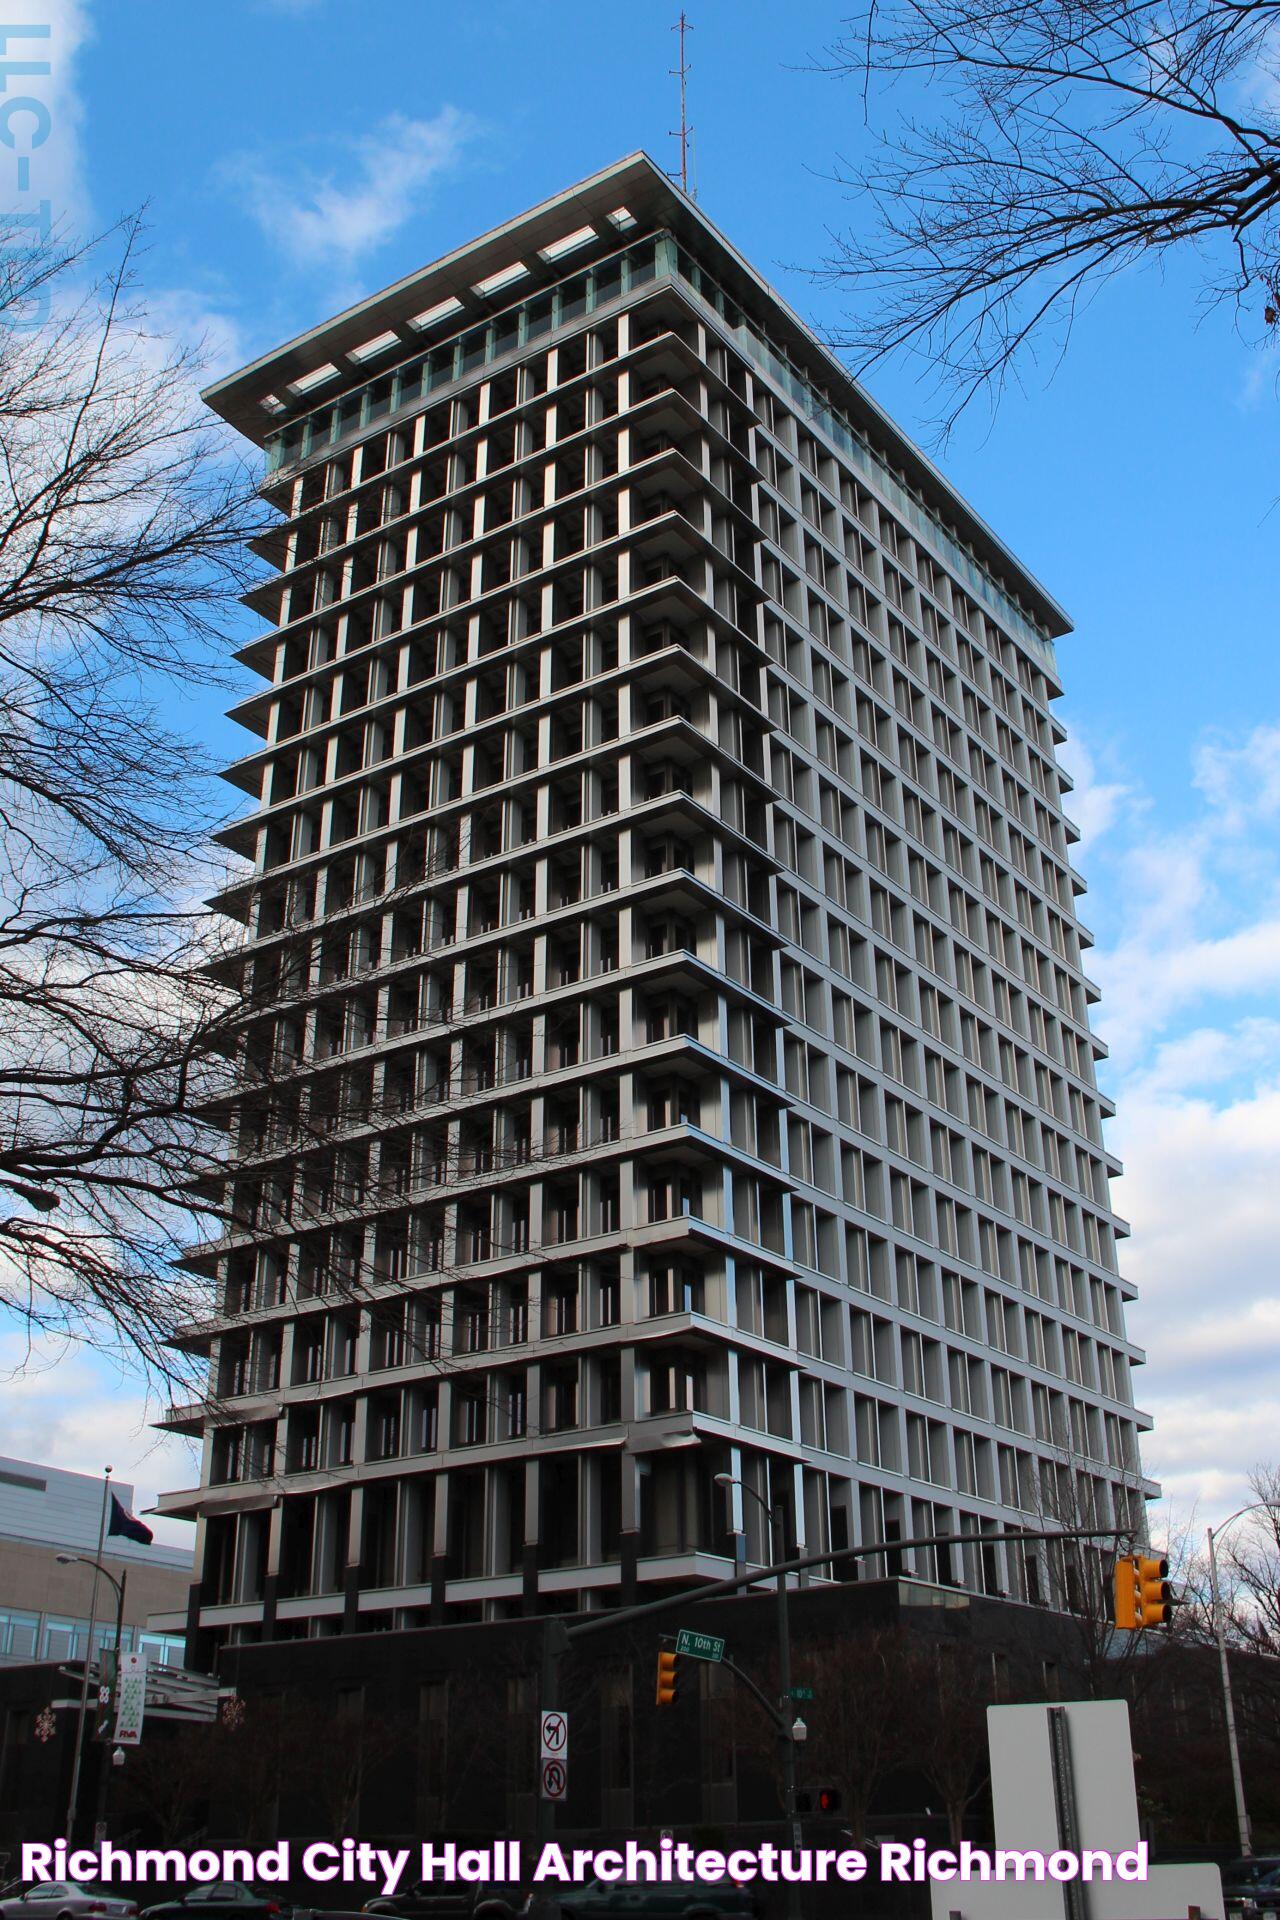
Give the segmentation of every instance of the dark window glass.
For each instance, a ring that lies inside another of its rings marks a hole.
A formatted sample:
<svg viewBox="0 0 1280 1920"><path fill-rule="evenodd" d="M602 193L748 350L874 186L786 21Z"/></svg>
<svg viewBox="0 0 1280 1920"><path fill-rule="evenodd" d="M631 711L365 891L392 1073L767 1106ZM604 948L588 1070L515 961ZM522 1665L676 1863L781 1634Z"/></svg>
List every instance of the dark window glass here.
<svg viewBox="0 0 1280 1920"><path fill-rule="evenodd" d="M526 338L532 340L548 332L553 324L553 296L548 293L529 301L524 308Z"/></svg>
<svg viewBox="0 0 1280 1920"><path fill-rule="evenodd" d="M307 451L311 452L328 444L332 436L333 414L331 409L325 409L311 415L306 423L307 435Z"/></svg>
<svg viewBox="0 0 1280 1920"><path fill-rule="evenodd" d="M423 390L423 382L427 363L425 359L410 364L399 372L395 405L402 406L415 402L420 398Z"/></svg>
<svg viewBox="0 0 1280 1920"><path fill-rule="evenodd" d="M616 259L604 264L596 270L595 279L594 301L597 306L617 297L621 291L621 259Z"/></svg>
<svg viewBox="0 0 1280 1920"><path fill-rule="evenodd" d="M654 242L647 242L641 246L631 249L626 256L629 284L633 287L654 277L655 267Z"/></svg>
<svg viewBox="0 0 1280 1920"><path fill-rule="evenodd" d="M455 376L455 344L451 344L434 349L429 357L425 379L425 391L431 391L451 381Z"/></svg>
<svg viewBox="0 0 1280 1920"><path fill-rule="evenodd" d="M464 375L482 365L485 358L488 326L481 326L472 330L463 336L461 343L461 371Z"/></svg>
<svg viewBox="0 0 1280 1920"><path fill-rule="evenodd" d="M560 323L564 324L582 316L586 312L587 277L583 275L566 283L560 290Z"/></svg>

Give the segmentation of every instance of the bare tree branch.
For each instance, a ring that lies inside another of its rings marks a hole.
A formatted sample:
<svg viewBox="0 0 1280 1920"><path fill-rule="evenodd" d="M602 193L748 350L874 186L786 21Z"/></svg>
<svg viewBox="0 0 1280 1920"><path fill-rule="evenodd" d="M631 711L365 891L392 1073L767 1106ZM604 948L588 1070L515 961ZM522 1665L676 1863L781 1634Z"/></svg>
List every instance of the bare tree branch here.
<svg viewBox="0 0 1280 1920"><path fill-rule="evenodd" d="M870 221L836 235L825 277L848 288L857 307L839 343L857 355L862 368L900 348L927 360L944 396L944 428L981 392L997 398L1006 380L1043 345L1062 348L1082 300L1129 265L1175 252L1199 257L1209 300L1233 299L1272 329L1280 309L1280 117L1275 110L1277 4L1270 0L866 0L825 56L824 71L857 80L865 94L905 81L915 97L940 100L936 114L897 113L875 137L871 159L838 167L837 178L870 214Z"/></svg>
<svg viewBox="0 0 1280 1920"><path fill-rule="evenodd" d="M226 1071L220 1048L232 997L207 971L213 937L197 896L216 876L204 850L212 816L205 765L162 716L178 689L220 676L235 630L237 596L249 585L244 542L268 523L251 474L220 445L197 404L194 358L155 339L133 300L138 220L83 248L5 249L0 255L0 1121L0 1306L32 1334L93 1341L166 1376L180 1365L168 1343L179 1324L204 1307L204 1283L171 1264L192 1235L189 1179L220 1140L197 1112Z"/></svg>

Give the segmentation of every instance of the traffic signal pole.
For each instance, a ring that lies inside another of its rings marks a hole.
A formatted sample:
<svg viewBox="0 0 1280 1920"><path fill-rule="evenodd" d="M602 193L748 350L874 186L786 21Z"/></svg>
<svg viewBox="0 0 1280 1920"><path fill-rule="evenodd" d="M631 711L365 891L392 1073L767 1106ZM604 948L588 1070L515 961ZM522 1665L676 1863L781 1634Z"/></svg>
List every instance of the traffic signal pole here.
<svg viewBox="0 0 1280 1920"><path fill-rule="evenodd" d="M852 1561L933 1546L1076 1539L1118 1539L1126 1537L1126 1529L1084 1528L1076 1529L1023 1529L982 1533L947 1533L879 1541L785 1559L777 1557L772 1565L627 1608L602 1612L568 1625L560 1615L545 1616L542 1625L540 1685L542 1711L560 1708L560 1662L577 1642L595 1634L701 1602L723 1597L774 1579L779 1592L780 1662L784 1702L790 1696L790 1642L786 1590L787 1576ZM784 1753L784 1794L793 1836L795 1819L795 1745L789 1728ZM554 1839L554 1802L543 1799L539 1770L536 1832L540 1850ZM549 1889L537 1888L529 1920L556 1920L558 1904ZM779 1536L775 1525L771 1551L780 1556Z"/></svg>
<svg viewBox="0 0 1280 1920"><path fill-rule="evenodd" d="M541 1647L539 1714L560 1709L560 1661L568 1646L568 1636L564 1620L558 1615L547 1615L543 1621ZM536 1784L536 1835L539 1854L555 1840L555 1802L544 1795L541 1760L539 1756ZM559 1920L559 1904L549 1884L535 1889L530 1911L530 1920Z"/></svg>
<svg viewBox="0 0 1280 1920"><path fill-rule="evenodd" d="M633 1621L760 1586L783 1575L811 1571L847 1561L900 1553L931 1546L958 1546L1075 1539L1113 1540L1128 1537L1128 1529L1104 1528L1023 1530L1019 1529L978 1534L949 1532L879 1541L781 1560L746 1573L695 1587L626 1609L602 1610L564 1628L569 1647L587 1637Z"/></svg>
<svg viewBox="0 0 1280 1920"><path fill-rule="evenodd" d="M773 1556L780 1569L776 1576L779 1674L782 1718L791 1710L792 1692L791 1644L789 1622L788 1576L781 1568L785 1555L785 1514L781 1502L775 1501L770 1511ZM796 1741L792 1724L784 1724L780 1735L785 1820L787 1824L787 1846L798 1850L800 1843L799 1824L796 1811ZM787 1920L800 1920L800 1885L790 1880L787 1887Z"/></svg>

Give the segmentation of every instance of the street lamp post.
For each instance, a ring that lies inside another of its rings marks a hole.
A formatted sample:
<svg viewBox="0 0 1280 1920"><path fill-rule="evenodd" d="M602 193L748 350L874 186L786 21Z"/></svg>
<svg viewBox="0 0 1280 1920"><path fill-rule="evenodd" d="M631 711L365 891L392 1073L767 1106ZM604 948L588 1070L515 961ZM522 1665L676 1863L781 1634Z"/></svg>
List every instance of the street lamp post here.
<svg viewBox="0 0 1280 1920"><path fill-rule="evenodd" d="M122 1645L127 1567L118 1579L97 1559L91 1556L61 1553L55 1556L58 1564L86 1564L95 1568L95 1594L98 1575L106 1579L115 1590L117 1598L114 1649L114 1686L118 1687ZM67 1840L72 1840L82 1759L88 1689L88 1674L96 1612L96 1604L91 1610L89 1641L86 1651L73 1777L67 1820ZM100 1769L98 1790L96 1824L100 1824L104 1815L108 1775L105 1766Z"/></svg>
<svg viewBox="0 0 1280 1920"><path fill-rule="evenodd" d="M784 1726L793 1712L791 1654L787 1576L780 1570L776 1577L780 1705ZM796 1744L807 1736L804 1723L797 1718L790 1730L781 1735L784 1807L789 1847L796 1848L800 1845L796 1809ZM715 1476L715 1483L729 1489L735 1487L755 1500L769 1522L772 1556L776 1566L786 1560L785 1512L780 1502L768 1503L759 1493L732 1474L720 1473ZM799 1884L789 1881L787 1894L788 1920L799 1920Z"/></svg>
<svg viewBox="0 0 1280 1920"><path fill-rule="evenodd" d="M1240 1847L1243 1858L1252 1858L1251 1831L1243 1780L1232 1685L1220 1597L1215 1540L1231 1525L1246 1514L1267 1510L1280 1513L1280 1504L1263 1499L1243 1507L1232 1514L1215 1529L1207 1528L1211 1591L1211 1610L1218 1653Z"/></svg>
<svg viewBox="0 0 1280 1920"><path fill-rule="evenodd" d="M87 1561L95 1567L91 1594L90 1609L70 1787L64 1837L69 1844L73 1838L82 1762L88 1699L90 1658L97 1617L99 1575L102 1571L100 1560L103 1550L112 1466L105 1467L96 1557ZM67 1556L75 1560L81 1556Z"/></svg>

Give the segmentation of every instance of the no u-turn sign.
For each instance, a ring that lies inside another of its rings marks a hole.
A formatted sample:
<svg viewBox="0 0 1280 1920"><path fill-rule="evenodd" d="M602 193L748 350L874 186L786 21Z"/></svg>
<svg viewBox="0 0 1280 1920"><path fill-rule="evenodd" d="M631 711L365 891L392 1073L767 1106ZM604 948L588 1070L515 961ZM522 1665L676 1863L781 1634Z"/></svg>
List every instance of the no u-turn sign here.
<svg viewBox="0 0 1280 1920"><path fill-rule="evenodd" d="M543 1800L556 1801L563 1799L567 1790L568 1721L566 1714L558 1710L543 1710L540 1716L540 1795Z"/></svg>

